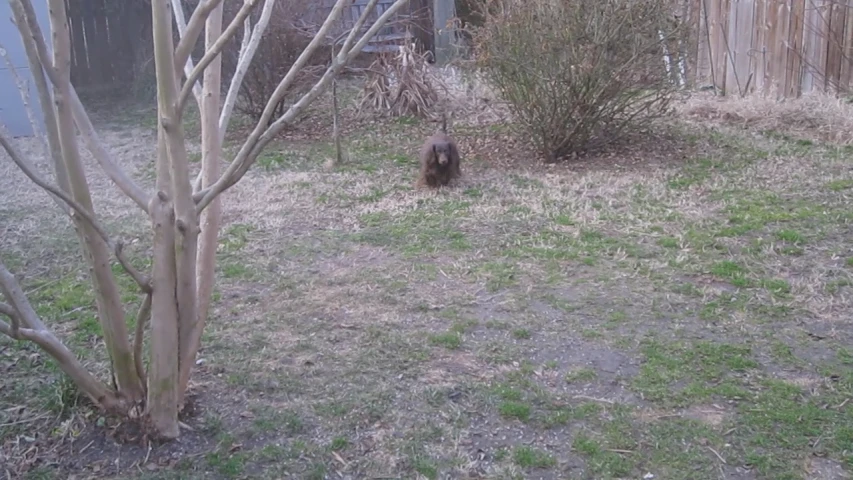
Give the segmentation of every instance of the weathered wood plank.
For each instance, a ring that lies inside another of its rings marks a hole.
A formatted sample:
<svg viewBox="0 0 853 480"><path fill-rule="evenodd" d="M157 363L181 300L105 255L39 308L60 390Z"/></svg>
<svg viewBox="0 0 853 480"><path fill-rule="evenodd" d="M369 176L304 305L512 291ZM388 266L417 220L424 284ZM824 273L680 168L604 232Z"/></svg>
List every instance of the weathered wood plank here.
<svg viewBox="0 0 853 480"><path fill-rule="evenodd" d="M839 87L842 92L849 92L851 87L851 80L853 80L853 1L847 0L844 3L846 13L845 17L845 26L843 35L842 59L840 71Z"/></svg>
<svg viewBox="0 0 853 480"><path fill-rule="evenodd" d="M792 0L792 8L790 14L790 28L787 41L788 47L788 58L786 74L785 93L786 97L799 97L802 92L801 88L802 84L802 66L803 44L803 38L806 0Z"/></svg>
<svg viewBox="0 0 853 480"><path fill-rule="evenodd" d="M839 91L839 86L841 75L841 68L843 61L843 54L844 38L847 15L847 9L844 1L838 0L831 5L830 27L829 32L826 68L826 83L825 87L828 91L836 93Z"/></svg>

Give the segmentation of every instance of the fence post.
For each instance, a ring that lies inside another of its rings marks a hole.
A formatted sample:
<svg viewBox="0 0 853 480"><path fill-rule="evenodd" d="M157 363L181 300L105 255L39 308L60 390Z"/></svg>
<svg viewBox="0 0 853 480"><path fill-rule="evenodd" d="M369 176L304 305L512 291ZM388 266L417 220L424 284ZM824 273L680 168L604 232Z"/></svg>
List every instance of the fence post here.
<svg viewBox="0 0 853 480"><path fill-rule="evenodd" d="M455 0L433 0L433 7L435 58L436 65L444 65L450 60L453 52L453 41L455 38L455 29L450 20L455 17Z"/></svg>

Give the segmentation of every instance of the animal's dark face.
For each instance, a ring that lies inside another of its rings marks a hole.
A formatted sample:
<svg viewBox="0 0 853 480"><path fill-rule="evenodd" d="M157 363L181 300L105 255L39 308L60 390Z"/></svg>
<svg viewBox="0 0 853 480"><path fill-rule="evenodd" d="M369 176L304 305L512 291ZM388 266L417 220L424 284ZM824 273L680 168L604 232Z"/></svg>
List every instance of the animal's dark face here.
<svg viewBox="0 0 853 480"><path fill-rule="evenodd" d="M448 143L444 142L441 142L433 144L433 153L434 153L438 163L440 166L444 166L448 164L450 160L450 148Z"/></svg>

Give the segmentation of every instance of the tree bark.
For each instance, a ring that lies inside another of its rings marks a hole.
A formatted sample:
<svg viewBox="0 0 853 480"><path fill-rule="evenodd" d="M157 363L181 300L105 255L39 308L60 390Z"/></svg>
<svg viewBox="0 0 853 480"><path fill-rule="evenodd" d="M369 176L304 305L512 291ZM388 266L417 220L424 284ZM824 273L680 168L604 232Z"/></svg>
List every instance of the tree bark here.
<svg viewBox="0 0 853 480"><path fill-rule="evenodd" d="M186 345L182 345L181 354L181 371L179 389L179 403L183 403L190 376L200 344L202 332L208 317L215 279L215 263L221 213L221 202L217 199L202 213L200 222L201 228L197 261L197 280L198 317L189 334ZM221 93L221 56L217 56L205 70L202 95L202 186L207 187L215 181L220 174L221 146L219 131L219 117ZM210 50L221 34L222 28L223 6L220 2L208 15L205 31L206 48Z"/></svg>
<svg viewBox="0 0 853 480"><path fill-rule="evenodd" d="M152 300L152 361L164 362L156 373L152 370L149 386L149 400L155 401L149 407L150 414L160 433L166 437L177 436L177 415L179 399L180 360L198 319L197 311L196 264L198 229L198 218L193 200L189 174L184 132L178 107L178 81L175 66L171 6L169 0L151 0L158 99L158 186L169 186L168 194L162 190L152 202L149 208L157 208L158 212L152 211L152 221L155 227L154 262L156 286ZM176 320L177 338L172 326ZM173 226L173 231L163 232L169 226ZM173 321L173 308L178 316ZM167 401L175 402L172 406L165 405ZM158 358L165 354L167 359Z"/></svg>
<svg viewBox="0 0 853 480"><path fill-rule="evenodd" d="M161 192L151 200L149 207L154 235L153 285L151 319L151 334L148 384L147 413L155 429L163 438L170 439L177 438L179 434L178 417L178 389L179 369L177 358L179 345L178 334L178 304L176 296L175 241L174 215L173 208L166 193ZM160 154L165 154L165 143L161 142Z"/></svg>

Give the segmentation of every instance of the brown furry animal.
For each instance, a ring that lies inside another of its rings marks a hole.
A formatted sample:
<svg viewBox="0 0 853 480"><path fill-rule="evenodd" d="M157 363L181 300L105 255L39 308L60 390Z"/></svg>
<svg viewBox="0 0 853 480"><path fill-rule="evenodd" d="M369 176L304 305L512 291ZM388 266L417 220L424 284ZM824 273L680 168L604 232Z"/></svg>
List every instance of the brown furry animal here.
<svg viewBox="0 0 853 480"><path fill-rule="evenodd" d="M443 115L441 131L434 134L425 141L420 151L420 174L415 187L424 187L434 188L447 185L452 180L461 176L459 151L455 142L446 132L446 117Z"/></svg>

